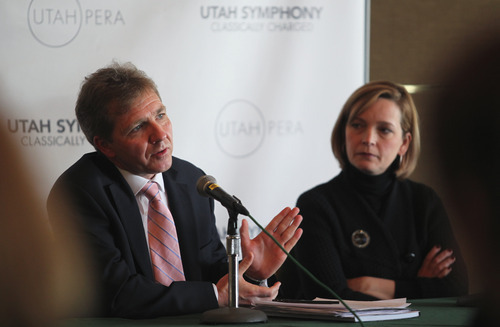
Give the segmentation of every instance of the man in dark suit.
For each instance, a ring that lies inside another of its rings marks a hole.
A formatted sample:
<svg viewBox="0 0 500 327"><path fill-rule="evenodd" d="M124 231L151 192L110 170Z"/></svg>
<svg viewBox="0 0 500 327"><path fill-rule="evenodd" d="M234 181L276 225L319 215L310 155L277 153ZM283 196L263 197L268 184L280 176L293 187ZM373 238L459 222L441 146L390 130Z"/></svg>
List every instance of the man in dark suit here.
<svg viewBox="0 0 500 327"><path fill-rule="evenodd" d="M65 220L69 219L78 221L79 231L87 241L94 259L98 295L97 315L142 318L191 313L226 306L228 302L227 255L216 231L213 200L200 196L195 189L198 178L204 175L203 171L188 162L172 156L172 126L155 84L147 75L130 64L113 64L88 76L83 83L76 105L76 114L80 125L88 140L98 151L85 155L60 176L47 199L49 214L56 232L65 233ZM175 222L185 281L174 281L167 286L155 281L149 247L148 230L148 200L141 190L148 181L155 181L159 187L161 198L167 203ZM263 233L253 239L249 239L247 222L243 220L240 232L243 257L238 278L240 299L255 297L275 298L280 286L279 282L270 287L248 282L242 277L243 273L251 280L265 280L274 274L287 256ZM298 227L302 219L297 208L284 208L266 228L289 251L300 238L302 231ZM74 217L66 217L61 221L53 218L62 193L73 206Z"/></svg>

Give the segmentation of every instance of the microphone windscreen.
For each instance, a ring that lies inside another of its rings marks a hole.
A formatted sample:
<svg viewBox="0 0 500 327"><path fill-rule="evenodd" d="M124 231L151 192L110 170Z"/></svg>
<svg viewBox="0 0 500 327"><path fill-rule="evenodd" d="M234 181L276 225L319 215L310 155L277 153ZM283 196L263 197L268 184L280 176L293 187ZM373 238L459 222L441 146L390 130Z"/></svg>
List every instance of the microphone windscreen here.
<svg viewBox="0 0 500 327"><path fill-rule="evenodd" d="M198 179L196 187L198 192L200 195L208 197L209 196L207 192L206 193L206 188L209 184L216 183L216 179L212 176L208 175L203 175L205 176L202 176Z"/></svg>

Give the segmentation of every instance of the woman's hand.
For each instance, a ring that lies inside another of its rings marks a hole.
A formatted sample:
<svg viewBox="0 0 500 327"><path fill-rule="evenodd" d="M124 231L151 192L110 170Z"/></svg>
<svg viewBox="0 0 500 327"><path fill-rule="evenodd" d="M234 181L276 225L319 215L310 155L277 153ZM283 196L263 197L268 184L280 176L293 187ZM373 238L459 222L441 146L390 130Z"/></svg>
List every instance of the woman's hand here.
<svg viewBox="0 0 500 327"><path fill-rule="evenodd" d="M444 278L450 273L452 269L452 265L456 259L453 255L453 251L448 249L441 251L441 247L435 245L429 252L425 258L419 270L417 275L418 277L433 278Z"/></svg>
<svg viewBox="0 0 500 327"><path fill-rule="evenodd" d="M382 299L390 299L394 298L395 292L395 281L376 277L368 276L364 276L360 277L347 279L347 283L350 288L355 291L370 295L377 298Z"/></svg>

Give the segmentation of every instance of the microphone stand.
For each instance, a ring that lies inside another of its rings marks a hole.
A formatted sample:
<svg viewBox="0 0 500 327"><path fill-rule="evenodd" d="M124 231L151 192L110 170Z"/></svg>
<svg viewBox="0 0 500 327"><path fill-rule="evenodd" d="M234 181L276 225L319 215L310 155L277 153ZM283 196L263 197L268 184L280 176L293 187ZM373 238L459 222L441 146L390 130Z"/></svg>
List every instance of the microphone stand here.
<svg viewBox="0 0 500 327"><path fill-rule="evenodd" d="M241 242L237 227L238 222L237 218L238 214L236 210L228 208L229 217L226 241L226 250L228 257L228 264L229 268L228 277L228 299L229 305L226 307L210 310L203 313L201 320L202 323L213 324L253 323L263 322L267 322L267 315L262 311L246 308L239 307L238 302L239 297L238 276L238 266L240 254L240 244Z"/></svg>

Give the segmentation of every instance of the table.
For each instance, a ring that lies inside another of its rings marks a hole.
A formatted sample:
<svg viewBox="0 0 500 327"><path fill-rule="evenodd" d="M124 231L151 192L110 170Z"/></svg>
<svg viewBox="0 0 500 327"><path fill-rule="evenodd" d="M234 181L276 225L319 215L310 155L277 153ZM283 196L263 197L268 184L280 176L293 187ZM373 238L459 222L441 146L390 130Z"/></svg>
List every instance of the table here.
<svg viewBox="0 0 500 327"><path fill-rule="evenodd" d="M420 317L398 320L393 320L373 322L364 322L364 326L467 326L475 312L475 308L469 307L457 306L455 298L441 298L437 299L412 300L410 308L420 311ZM200 320L201 314L188 315L150 319L134 320L118 318L82 318L66 319L56 326L59 327L110 327L114 326L127 327L127 326L134 327L183 326L211 326L200 324ZM352 326L350 327L359 326L359 323L320 321L269 317L269 321L264 324L260 323L254 324L238 324L233 326L246 327L244 326L265 327L316 327L331 326L337 327ZM229 325L217 325L220 326L231 326Z"/></svg>

